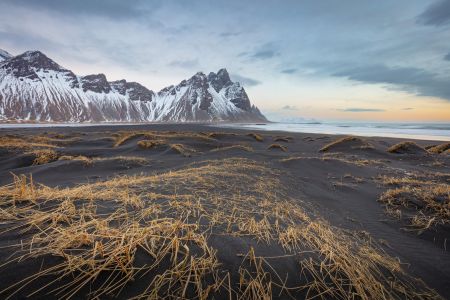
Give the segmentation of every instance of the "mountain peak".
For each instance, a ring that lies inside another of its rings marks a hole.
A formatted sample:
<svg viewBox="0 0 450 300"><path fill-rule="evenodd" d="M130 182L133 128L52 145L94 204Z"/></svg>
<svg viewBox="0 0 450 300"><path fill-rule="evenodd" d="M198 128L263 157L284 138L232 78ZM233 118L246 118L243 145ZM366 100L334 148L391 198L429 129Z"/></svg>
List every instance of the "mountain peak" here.
<svg viewBox="0 0 450 300"><path fill-rule="evenodd" d="M198 72L194 75L191 77L197 77L206 78L206 75L202 72L200 71Z"/></svg>
<svg viewBox="0 0 450 300"><path fill-rule="evenodd" d="M1 68L7 70L7 72L12 73L16 77L22 77L32 79L40 79L36 72L39 70L50 71L63 72L73 80L74 80L75 76L73 73L65 69L49 58L46 55L39 51L27 51L19 55L12 57L6 60L2 63Z"/></svg>
<svg viewBox="0 0 450 300"><path fill-rule="evenodd" d="M228 77L229 79L229 74L226 68L221 68L217 73L218 76L221 77Z"/></svg>
<svg viewBox="0 0 450 300"><path fill-rule="evenodd" d="M151 102L155 96L155 93L140 84L136 82L128 82L124 79L110 82L110 86L121 95L129 95L129 100L134 101Z"/></svg>
<svg viewBox="0 0 450 300"><path fill-rule="evenodd" d="M32 57L35 56L33 57L40 56L44 56L46 55L41 52L42 51L36 50L29 50L21 54L23 56L28 56Z"/></svg>
<svg viewBox="0 0 450 300"><path fill-rule="evenodd" d="M19 60L24 60L36 67L48 68L50 65L50 69L56 67L60 70L61 67L43 53L39 51L35 50L31 51L27 51L15 57Z"/></svg>
<svg viewBox="0 0 450 300"><path fill-rule="evenodd" d="M0 62L1 62L10 58L14 56L12 55L8 52L2 49L0 49Z"/></svg>
<svg viewBox="0 0 450 300"><path fill-rule="evenodd" d="M81 79L82 87L84 91L92 91L96 93L108 93L111 91L111 87L104 74L100 73L101 74L95 74L84 76Z"/></svg>
<svg viewBox="0 0 450 300"><path fill-rule="evenodd" d="M206 87L207 85L207 79L206 75L202 72L197 72L196 74L191 77L188 81L190 83L194 85L192 86L199 87Z"/></svg>
<svg viewBox="0 0 450 300"><path fill-rule="evenodd" d="M232 85L233 83L230 78L228 72L224 67L217 72L217 74L213 72L209 73L208 78L208 80L213 88L218 92L223 88Z"/></svg>
<svg viewBox="0 0 450 300"><path fill-rule="evenodd" d="M46 55L39 51L27 51L17 56L13 57L8 61L13 65L11 66L16 66L30 68L42 69L60 71L58 70L64 69L55 62L46 56Z"/></svg>

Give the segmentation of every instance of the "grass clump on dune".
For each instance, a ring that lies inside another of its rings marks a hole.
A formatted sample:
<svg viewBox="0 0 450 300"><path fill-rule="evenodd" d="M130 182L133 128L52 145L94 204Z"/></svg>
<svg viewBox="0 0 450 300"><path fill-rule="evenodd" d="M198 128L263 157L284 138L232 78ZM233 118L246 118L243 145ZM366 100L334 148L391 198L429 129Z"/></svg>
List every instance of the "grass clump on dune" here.
<svg viewBox="0 0 450 300"><path fill-rule="evenodd" d="M280 137L276 137L274 138L274 142L285 142L287 143L293 141L293 137L287 136L282 136Z"/></svg>
<svg viewBox="0 0 450 300"><path fill-rule="evenodd" d="M152 175L122 176L68 188L49 187L37 184L23 176L15 177L14 183L0 188L2 233L16 231L22 232L21 243L10 246L12 255L3 267L51 256L59 259L52 264L44 264L39 271L0 292L2 297L24 294L29 296L80 297L85 298L120 297L124 291L134 290L136 298L188 298L203 299L227 296L233 299L262 299L274 297L344 299L351 297L361 299L413 298L418 299L439 298L436 294L406 274L398 261L384 253L376 244L353 233L332 226L320 218L311 216L307 213L299 200L289 198L280 180L283 174L263 163L246 159L231 158L193 163L184 168ZM303 276L295 278L296 284L288 285L283 270L271 261L271 257L257 256L261 245L274 247L286 254L276 258L298 263L298 272ZM209 240L213 234L233 240L250 239L256 241L254 249L215 248ZM218 257L219 250L243 259L236 275L232 274ZM45 279L45 284L32 286L33 282ZM137 280L145 283L136 286ZM102 207L108 207L106 214Z"/></svg>
<svg viewBox="0 0 450 300"><path fill-rule="evenodd" d="M253 137L256 141L261 142L265 141L264 140L264 137L263 139L262 135L255 133L249 133L248 136Z"/></svg>
<svg viewBox="0 0 450 300"><path fill-rule="evenodd" d="M322 156L296 156L284 158L279 161L283 162L296 161L305 160L309 160L332 161L340 162L344 163L359 166L361 167L371 165L383 165L383 162L378 160L360 159L351 158L343 157L335 155L335 153L327 153Z"/></svg>
<svg viewBox="0 0 450 300"><path fill-rule="evenodd" d="M140 165L144 165L148 163L148 159L142 157L134 156L119 156L103 157L99 157L91 158L84 156L80 155L78 156L64 155L58 158L58 160L74 161L78 161L81 162L86 166L91 166L98 162L113 161L127 163L135 163Z"/></svg>
<svg viewBox="0 0 450 300"><path fill-rule="evenodd" d="M230 137L237 136L237 134L236 133L220 132L208 132L210 133L205 133L205 135L211 138L218 139L225 137Z"/></svg>
<svg viewBox="0 0 450 300"><path fill-rule="evenodd" d="M438 154L445 153L445 152L450 150L450 143L444 143L444 144L433 146L426 150L431 153Z"/></svg>
<svg viewBox="0 0 450 300"><path fill-rule="evenodd" d="M284 152L288 152L286 151L288 150L286 146L278 144L273 144L269 145L267 149L269 150L276 149L280 150Z"/></svg>
<svg viewBox="0 0 450 300"><path fill-rule="evenodd" d="M132 139L142 137L148 140L162 140L185 139L191 139L205 141L213 141L213 138L203 134L192 132L177 132L163 131L159 132L153 131L126 131L124 132L120 132L113 135L115 141L114 146L115 147L121 146Z"/></svg>
<svg viewBox="0 0 450 300"><path fill-rule="evenodd" d="M158 146L166 145L166 142L162 140L142 140L137 143L137 144L140 148L145 149L150 149L154 148Z"/></svg>
<svg viewBox="0 0 450 300"><path fill-rule="evenodd" d="M393 145L386 150L390 153L401 154L419 154L426 153L426 150L415 143L413 142L407 141L408 142L403 142Z"/></svg>
<svg viewBox="0 0 450 300"><path fill-rule="evenodd" d="M211 152L225 151L230 150L235 150L233 149L242 150L248 152L253 152L254 150L251 146L247 145L230 145L232 146L219 147L215 149L212 149Z"/></svg>
<svg viewBox="0 0 450 300"><path fill-rule="evenodd" d="M179 144L170 144L169 147L171 150L182 155L186 157L190 157L191 156L197 152L196 150L186 146L187 145Z"/></svg>
<svg viewBox="0 0 450 300"><path fill-rule="evenodd" d="M86 166L91 166L93 163L93 159L90 158L82 155L73 156L71 155L63 155L59 157L58 160L67 161L77 161L81 162Z"/></svg>
<svg viewBox="0 0 450 300"><path fill-rule="evenodd" d="M405 219L413 229L420 233L428 229L438 225L450 224L450 185L446 183L442 183L418 178L408 178L382 177L380 181L386 185L391 186L391 188L384 192L381 196L379 200L385 207L387 213L400 219Z"/></svg>
<svg viewBox="0 0 450 300"><path fill-rule="evenodd" d="M33 162L33 165L40 165L48 163L54 161L58 159L58 155L56 151L52 149L38 149L36 150L29 151L24 154L29 154L34 156L35 158Z"/></svg>
<svg viewBox="0 0 450 300"><path fill-rule="evenodd" d="M47 141L43 141L34 137L25 137L8 135L0 137L0 147L3 148L17 150L32 150L38 148L56 148L56 145L51 144Z"/></svg>
<svg viewBox="0 0 450 300"><path fill-rule="evenodd" d="M129 132L123 132L119 133L114 136L115 140L114 147L118 147L124 144L128 141L132 139L137 137L141 137L146 136L146 133L142 132L136 132L133 131Z"/></svg>
<svg viewBox="0 0 450 300"><path fill-rule="evenodd" d="M375 148L368 142L358 137L348 136L350 137L347 137L341 138L326 145L319 150L321 152L326 152L330 150L333 150L338 149L342 147L347 147L350 149L360 149L362 150L367 149L371 149Z"/></svg>

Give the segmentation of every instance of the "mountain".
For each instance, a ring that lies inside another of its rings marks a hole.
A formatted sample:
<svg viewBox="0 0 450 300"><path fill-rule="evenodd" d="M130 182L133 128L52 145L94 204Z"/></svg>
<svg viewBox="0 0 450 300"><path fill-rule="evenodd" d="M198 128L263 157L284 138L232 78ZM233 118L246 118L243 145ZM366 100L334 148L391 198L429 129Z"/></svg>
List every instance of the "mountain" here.
<svg viewBox="0 0 450 300"><path fill-rule="evenodd" d="M0 62L1 62L12 57L12 55L6 51L1 49L0 50Z"/></svg>
<svg viewBox="0 0 450 300"><path fill-rule="evenodd" d="M28 51L16 57L0 49L0 120L27 120L53 122L181 122L210 122L215 121L250 122L267 121L258 108L252 105L243 87L237 82L232 82L226 69L221 69L216 73L212 72L206 75L200 72L176 85L167 87L156 93L137 83L123 80L109 82L104 74L80 76L61 66L39 51Z"/></svg>

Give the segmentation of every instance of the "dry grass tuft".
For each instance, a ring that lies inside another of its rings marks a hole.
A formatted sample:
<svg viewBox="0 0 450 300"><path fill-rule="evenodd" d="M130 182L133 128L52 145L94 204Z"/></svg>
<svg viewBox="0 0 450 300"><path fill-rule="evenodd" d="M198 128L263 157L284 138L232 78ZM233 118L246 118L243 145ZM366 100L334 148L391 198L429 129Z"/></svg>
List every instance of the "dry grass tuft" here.
<svg viewBox="0 0 450 300"><path fill-rule="evenodd" d="M164 140L142 140L137 143L137 144L140 148L145 149L150 149L154 148L158 146L162 146L167 144L166 143Z"/></svg>
<svg viewBox="0 0 450 300"><path fill-rule="evenodd" d="M35 158L33 162L33 165L40 165L48 163L54 161L58 159L58 155L56 151L52 149L37 149L39 150L34 150L26 152L25 153L25 154L29 154L35 156Z"/></svg>
<svg viewBox="0 0 450 300"><path fill-rule="evenodd" d="M118 147L124 144L128 141L134 138L141 137L146 137L146 134L143 132L121 132L123 133L119 133L115 136L115 140L114 147Z"/></svg>
<svg viewBox="0 0 450 300"><path fill-rule="evenodd" d="M45 142L38 138L34 137L30 137L14 136L9 135L5 136L0 136L0 147L3 148L15 150L23 150L21 151L33 150L37 148L55 148L56 146L51 144L46 141Z"/></svg>
<svg viewBox="0 0 450 300"><path fill-rule="evenodd" d="M375 148L368 142L363 139L358 137L349 136L337 140L330 143L326 145L319 150L321 152L327 152L327 151L342 147L348 147L351 149L360 149L362 150L367 149L371 149Z"/></svg>
<svg viewBox="0 0 450 300"><path fill-rule="evenodd" d="M387 149L388 153L405 154L417 154L426 153L426 150L415 143L413 142L403 142L396 144Z"/></svg>
<svg viewBox="0 0 450 300"><path fill-rule="evenodd" d="M279 161L284 162L286 162L300 160L311 160L332 161L336 161L348 164L356 165L361 167L371 165L381 165L385 164L383 162L379 160L375 160L363 159L343 157L335 155L335 153L327 153L322 156L296 156L292 157L284 158Z"/></svg>
<svg viewBox="0 0 450 300"><path fill-rule="evenodd" d="M383 176L379 179L382 184L393 186L381 195L380 201L385 207L387 214L400 219L406 219L414 230L416 230L420 233L437 225L450 224L450 185L445 183L440 183L429 180L425 180L418 178L403 177L401 178Z"/></svg>
<svg viewBox="0 0 450 300"><path fill-rule="evenodd" d="M24 154L36 156L33 163L35 165L40 165L48 163L58 159L58 154L54 149L58 147L63 147L63 146L73 142L78 141L78 138L64 139L58 139L54 137L50 137L43 135L20 136L18 135L7 135L3 136L0 136L0 148L4 148L10 150L24 153Z"/></svg>
<svg viewBox="0 0 450 300"><path fill-rule="evenodd" d="M259 134L253 133L249 133L248 136L252 137L257 141L259 142L263 142L264 140L264 138Z"/></svg>
<svg viewBox="0 0 450 300"><path fill-rule="evenodd" d="M78 161L82 162L85 166L92 166L96 162L113 161L127 163L133 163L141 165L145 165L148 164L149 160L145 158L136 156L120 156L104 157L100 157L90 158L82 155L78 156L62 155L64 156L59 157L58 160L63 160Z"/></svg>
<svg viewBox="0 0 450 300"><path fill-rule="evenodd" d="M230 150L235 150L233 149L242 150L248 152L253 152L254 150L251 146L247 145L232 145L230 146L221 147L214 149L212 149L211 152L225 151Z"/></svg>
<svg viewBox="0 0 450 300"><path fill-rule="evenodd" d="M187 145L179 144L170 144L169 147L172 150L186 157L189 157L196 153L198 152L196 150L186 146Z"/></svg>
<svg viewBox="0 0 450 300"><path fill-rule="evenodd" d="M58 158L58 160L59 160L78 161L83 163L86 166L91 166L93 163L93 159L87 157L82 155L75 156L67 155L63 155Z"/></svg>
<svg viewBox="0 0 450 300"><path fill-rule="evenodd" d="M219 139L225 137L230 137L237 136L237 134L236 133L220 132L210 132L205 134L210 138Z"/></svg>
<svg viewBox="0 0 450 300"><path fill-rule="evenodd" d="M431 153L438 154L443 153L449 150L450 150L450 143L446 143L439 145L431 147L432 148L427 149L427 151Z"/></svg>
<svg viewBox="0 0 450 300"><path fill-rule="evenodd" d="M282 152L287 152L288 148L286 146L278 144L273 144L269 145L267 149L269 150L274 149L278 149L284 151Z"/></svg>
<svg viewBox="0 0 450 300"><path fill-rule="evenodd" d="M276 137L274 138L274 142L285 142L287 143L293 141L293 137L287 136L283 136L281 137Z"/></svg>
<svg viewBox="0 0 450 300"><path fill-rule="evenodd" d="M148 140L162 140L185 139L191 139L203 141L215 141L212 137L203 134L192 132L179 132L163 131L159 132L153 131L124 131L113 134L114 140L115 140L114 147L120 146L132 139L142 137Z"/></svg>
<svg viewBox="0 0 450 300"><path fill-rule="evenodd" d="M110 157L98 157L93 159L94 162L101 161L113 161L125 163L131 163L141 165L146 165L149 163L149 159L143 157L135 156L114 156Z"/></svg>

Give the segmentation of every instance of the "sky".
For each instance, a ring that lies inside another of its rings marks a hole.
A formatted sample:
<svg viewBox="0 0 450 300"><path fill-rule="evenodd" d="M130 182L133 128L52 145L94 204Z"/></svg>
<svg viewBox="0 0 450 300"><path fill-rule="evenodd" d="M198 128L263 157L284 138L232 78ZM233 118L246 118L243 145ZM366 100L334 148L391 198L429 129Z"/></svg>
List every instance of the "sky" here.
<svg viewBox="0 0 450 300"><path fill-rule="evenodd" d="M207 73L226 67L233 80L241 82L253 103L271 120L360 120L383 121L450 121L450 0L248 0L134 1L112 0L79 0L75 1L51 0L0 0L0 48L16 55L28 50L40 50L61 65L80 75L104 73L109 80L125 79L138 82L156 91L190 77L198 71Z"/></svg>

